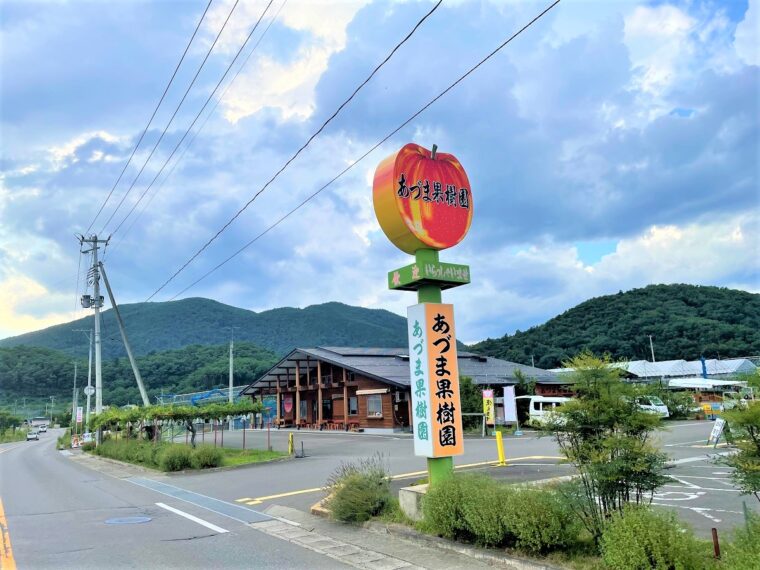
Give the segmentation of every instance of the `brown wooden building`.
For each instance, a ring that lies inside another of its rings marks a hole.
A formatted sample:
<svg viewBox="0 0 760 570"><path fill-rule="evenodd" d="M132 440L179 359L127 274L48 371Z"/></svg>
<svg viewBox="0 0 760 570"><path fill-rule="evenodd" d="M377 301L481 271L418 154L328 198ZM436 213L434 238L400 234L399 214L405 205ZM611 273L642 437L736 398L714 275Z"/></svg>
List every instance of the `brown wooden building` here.
<svg viewBox="0 0 760 570"><path fill-rule="evenodd" d="M411 403L408 349L335 347L297 348L240 393L264 401L274 425L319 429L344 429L359 428L369 431L379 430L386 431L410 429ZM557 379L550 372L468 352L459 352L458 358L460 375L471 377L475 383L484 387L497 387L518 383L514 372L519 369L527 377L550 382Z"/></svg>

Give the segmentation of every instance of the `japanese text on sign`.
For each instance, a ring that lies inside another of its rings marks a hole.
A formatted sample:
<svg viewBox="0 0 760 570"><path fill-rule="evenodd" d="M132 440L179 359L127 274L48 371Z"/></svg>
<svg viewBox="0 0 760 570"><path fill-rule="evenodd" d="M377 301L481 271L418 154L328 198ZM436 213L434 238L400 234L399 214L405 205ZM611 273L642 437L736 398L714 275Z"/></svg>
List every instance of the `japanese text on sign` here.
<svg viewBox="0 0 760 570"><path fill-rule="evenodd" d="M452 456L463 453L461 409L459 395L459 377L452 305L438 304L420 304L409 308L408 316L410 352L410 368L415 454L430 457Z"/></svg>
<svg viewBox="0 0 760 570"><path fill-rule="evenodd" d="M457 186L452 184L446 184L445 190L442 183L438 181L433 181L432 184L426 179L417 181L416 184L410 185L407 182L406 176L402 171L398 181L397 195L402 198L442 204L453 207L460 207L466 209L470 208L469 191L467 188L457 188Z"/></svg>

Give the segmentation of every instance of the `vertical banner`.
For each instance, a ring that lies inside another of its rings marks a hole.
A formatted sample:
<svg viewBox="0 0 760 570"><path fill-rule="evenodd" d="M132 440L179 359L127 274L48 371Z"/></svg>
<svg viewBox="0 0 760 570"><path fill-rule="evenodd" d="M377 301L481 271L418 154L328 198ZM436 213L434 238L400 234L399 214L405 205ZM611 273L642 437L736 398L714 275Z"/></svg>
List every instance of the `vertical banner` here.
<svg viewBox="0 0 760 570"><path fill-rule="evenodd" d="M81 406L76 408L76 423L82 423L83 417L83 406L82 408Z"/></svg>
<svg viewBox="0 0 760 570"><path fill-rule="evenodd" d="M446 457L463 454L463 436L456 341L452 305L446 304L423 303L408 307L408 330L415 455L430 457Z"/></svg>
<svg viewBox="0 0 760 570"><path fill-rule="evenodd" d="M483 403L483 412L485 415L487 425L495 425L495 416L494 393L492 389L487 389L482 391Z"/></svg>
<svg viewBox="0 0 760 570"><path fill-rule="evenodd" d="M504 395L503 399L504 405L504 419L505 423L514 423L518 422L515 394L515 386L508 386L504 388Z"/></svg>

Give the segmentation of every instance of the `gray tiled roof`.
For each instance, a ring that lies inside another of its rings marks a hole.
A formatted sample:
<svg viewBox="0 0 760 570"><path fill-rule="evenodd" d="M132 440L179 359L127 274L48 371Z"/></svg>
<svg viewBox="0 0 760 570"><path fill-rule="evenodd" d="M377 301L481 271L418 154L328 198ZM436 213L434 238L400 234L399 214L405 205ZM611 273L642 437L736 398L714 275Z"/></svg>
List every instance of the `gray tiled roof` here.
<svg viewBox="0 0 760 570"><path fill-rule="evenodd" d="M295 349L265 374L245 389L242 393L249 393L249 390L270 381L274 382L277 374L285 374L287 370L293 377L296 360L300 361L300 372L306 371L306 358L311 359L310 367L313 371L316 365L314 360L319 359L380 381L399 386L410 386L410 368L406 348L315 347ZM526 378L533 379L543 383L562 383L561 379L555 374L549 371L460 350L458 357L460 376L470 376L476 384L491 385L506 385L518 383L514 372L519 369Z"/></svg>

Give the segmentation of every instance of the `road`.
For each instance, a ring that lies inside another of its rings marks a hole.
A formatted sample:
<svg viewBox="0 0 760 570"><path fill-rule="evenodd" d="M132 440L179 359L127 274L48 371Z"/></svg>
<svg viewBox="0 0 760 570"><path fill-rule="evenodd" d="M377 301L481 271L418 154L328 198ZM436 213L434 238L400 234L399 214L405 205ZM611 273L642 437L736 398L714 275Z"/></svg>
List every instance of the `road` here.
<svg viewBox="0 0 760 570"><path fill-rule="evenodd" d="M52 431L40 441L0 445L0 498L11 542L13 554L19 568L220 567L339 568L340 561L275 537L265 527L273 522L266 512L275 506L305 511L323 496L322 485L339 464L379 454L393 476L396 489L425 477L425 460L413 456L409 437L331 432L299 432L294 434L298 450L302 441L306 458L211 472L170 475L123 470L119 467L89 469L86 464L97 460L67 455L53 449L58 432ZM703 446L712 425L708 422L679 422L658 434L656 443L675 460L668 473L675 478L655 496L655 503L672 508L705 537L714 525L724 534L742 521L742 499L728 482L728 470L707 457L721 451ZM539 480L573 473L570 466L559 464L559 454L553 439L528 435L505 438L509 467L493 467L496 454L494 439L468 439L465 444L466 453L454 462L459 470L480 470L511 481ZM247 431L246 446L266 447L267 433ZM269 433L273 448L286 450L288 431ZM225 445L242 445L242 432L225 433ZM151 520L137 524L107 524L131 517L145 517Z"/></svg>

